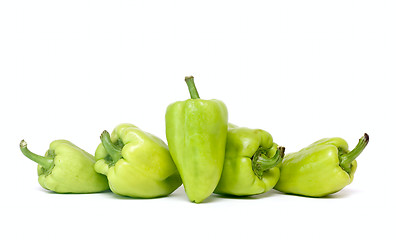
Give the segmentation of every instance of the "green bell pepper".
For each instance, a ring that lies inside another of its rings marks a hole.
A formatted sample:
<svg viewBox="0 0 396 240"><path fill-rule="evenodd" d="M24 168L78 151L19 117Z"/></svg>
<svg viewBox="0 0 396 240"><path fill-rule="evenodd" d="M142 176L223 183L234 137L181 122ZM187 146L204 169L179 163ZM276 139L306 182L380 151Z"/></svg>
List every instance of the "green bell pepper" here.
<svg viewBox="0 0 396 240"><path fill-rule="evenodd" d="M246 196L264 193L273 188L277 182L280 176L280 171L277 166L282 160L285 148L281 147L274 143L271 135L266 131L259 129L251 129L243 127L237 127L233 124L229 124L224 165L220 181L214 192L220 194L242 196Z"/></svg>
<svg viewBox="0 0 396 240"><path fill-rule="evenodd" d="M280 166L281 176L275 187L279 191L287 193L315 197L321 197L339 191L352 182L357 166L356 158L360 155L369 142L369 136L365 133L357 145L352 151L348 152L348 145L346 141L340 138L326 138L318 141L295 153L291 153L286 155Z"/></svg>
<svg viewBox="0 0 396 240"><path fill-rule="evenodd" d="M215 189L219 181L223 167L227 134L227 128L228 114L227 109L224 103L218 100L204 100L200 99L194 83L194 77L186 77L185 80L189 89L191 99L184 101L179 101L169 105L166 111L166 135L170 152L179 172L181 176L186 194L191 202L199 203L206 199Z"/></svg>
<svg viewBox="0 0 396 240"><path fill-rule="evenodd" d="M27 144L23 139L20 143L20 149L24 155L38 164L38 177L39 184L44 188L59 193L88 193L101 192L109 189L108 183L106 177L95 172L94 168L95 160L93 156L66 140L57 140L52 142L49 149L43 157L32 152L27 148Z"/></svg>
<svg viewBox="0 0 396 240"><path fill-rule="evenodd" d="M151 198L164 196L168 195L177 189L182 184L181 179L173 162L167 146L161 139L149 133L143 131L137 127L131 124L119 124L113 131L111 135L105 130L101 136L101 141L95 153L95 157L97 161L95 165L95 170L99 173L106 175L108 179L111 191L117 194L137 198Z"/></svg>

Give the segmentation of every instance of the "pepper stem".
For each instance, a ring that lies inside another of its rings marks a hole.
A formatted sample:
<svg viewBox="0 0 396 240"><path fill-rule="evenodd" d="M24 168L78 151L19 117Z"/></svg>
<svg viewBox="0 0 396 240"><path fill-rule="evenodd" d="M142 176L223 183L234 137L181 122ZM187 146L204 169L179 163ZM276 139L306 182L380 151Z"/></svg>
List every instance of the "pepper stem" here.
<svg viewBox="0 0 396 240"><path fill-rule="evenodd" d="M263 147L259 147L259 148L253 156L252 159L252 167L255 174L261 180L265 172L266 171L274 167L280 163L284 157L285 147L283 147L279 146L275 154L272 158L268 158L266 155L266 151Z"/></svg>
<svg viewBox="0 0 396 240"><path fill-rule="evenodd" d="M340 155L339 157L340 161L340 165L342 169L348 173L350 173L351 169L351 163L360 155L367 145L369 141L369 136L366 132L363 137L360 138L358 143L354 149L348 153Z"/></svg>
<svg viewBox="0 0 396 240"><path fill-rule="evenodd" d="M122 158L121 151L118 147L114 145L115 144L111 141L110 134L105 130L104 130L101 135L100 138L103 145L105 149L110 156L113 162L115 162Z"/></svg>
<svg viewBox="0 0 396 240"><path fill-rule="evenodd" d="M28 158L35 162L41 166L45 169L50 169L53 164L53 157L45 156L41 156L36 154L32 152L27 148L27 144L25 140L22 140L20 143L20 149L23 154Z"/></svg>
<svg viewBox="0 0 396 240"><path fill-rule="evenodd" d="M194 81L194 77L192 76L188 76L184 78L186 79L185 80L188 86L188 87L190 93L191 99L198 99L200 98L196 87Z"/></svg>

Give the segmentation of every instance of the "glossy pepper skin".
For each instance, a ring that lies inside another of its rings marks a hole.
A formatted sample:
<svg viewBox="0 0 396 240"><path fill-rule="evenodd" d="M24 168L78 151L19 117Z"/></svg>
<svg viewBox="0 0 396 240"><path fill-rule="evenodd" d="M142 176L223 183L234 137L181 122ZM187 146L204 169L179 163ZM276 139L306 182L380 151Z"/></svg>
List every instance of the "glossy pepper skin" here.
<svg viewBox="0 0 396 240"><path fill-rule="evenodd" d="M27 157L39 164L38 167L39 184L44 188L59 193L88 193L101 192L109 189L108 183L106 177L95 172L94 168L95 160L93 156L70 142L66 140L56 140L51 143L49 148L44 157L33 153L28 150L26 141L22 140L20 144L20 148L23 154Z"/></svg>
<svg viewBox="0 0 396 240"><path fill-rule="evenodd" d="M115 128L110 136L108 132L104 131L101 136L101 141L95 153L97 161L95 165L95 170L99 173L106 175L108 179L111 191L120 195L138 198L154 198L168 195L177 189L181 184L181 179L173 162L167 146L161 139L149 133L143 131L134 125L125 123L119 125Z"/></svg>
<svg viewBox="0 0 396 240"><path fill-rule="evenodd" d="M214 192L220 194L240 196L246 196L264 193L273 188L277 182L280 176L280 172L277 166L282 160L285 148L281 147L274 143L271 135L266 131L259 129L251 129L243 127L236 127L235 125L229 124L224 165L220 181Z"/></svg>
<svg viewBox="0 0 396 240"><path fill-rule="evenodd" d="M287 193L313 197L322 197L339 191L352 182L357 166L356 159L368 144L369 140L369 136L365 133L357 145L352 151L348 151L348 145L346 141L340 138L328 138L322 139L295 153L291 153L286 155L280 166L281 176L275 187L278 190Z"/></svg>
<svg viewBox="0 0 396 240"><path fill-rule="evenodd" d="M170 152L180 174L183 182L184 188L188 197L191 202L199 203L206 199L215 189L219 181L223 166L227 134L228 113L225 104L218 100L201 100L195 87L193 77L186 77L186 82L189 88L191 99L184 101L179 101L169 105L166 111L166 135Z"/></svg>

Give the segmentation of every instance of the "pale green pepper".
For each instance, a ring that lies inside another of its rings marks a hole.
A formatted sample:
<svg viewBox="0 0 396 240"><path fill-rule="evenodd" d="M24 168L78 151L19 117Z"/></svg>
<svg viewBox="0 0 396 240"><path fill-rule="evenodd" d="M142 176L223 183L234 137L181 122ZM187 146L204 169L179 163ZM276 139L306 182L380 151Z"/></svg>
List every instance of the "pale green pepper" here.
<svg viewBox="0 0 396 240"><path fill-rule="evenodd" d="M281 147L274 143L271 134L261 129L252 129L229 124L229 128L227 136L227 141L224 165L220 181L214 192L220 194L242 196L246 196L264 193L273 188L277 182L280 176L280 172L277 166L282 160L284 154L285 148Z"/></svg>
<svg viewBox="0 0 396 240"><path fill-rule="evenodd" d="M142 130L131 124L120 124L115 128L110 136L108 132L104 131L101 136L101 141L95 153L97 161L95 165L95 170L99 173L106 175L108 179L111 191L117 194L137 198L151 198L169 195L181 185L181 179L174 163L173 162L167 146L162 140L155 136Z"/></svg>
<svg viewBox="0 0 396 240"><path fill-rule="evenodd" d="M20 148L23 154L30 159L39 164L37 169L39 178L38 177L39 184L44 188L59 193L88 193L101 192L109 189L106 177L94 171L95 158L90 154L68 141L64 140L56 140L51 143L49 148L44 157L31 152L27 147L27 144L23 139L20 143Z"/></svg>
<svg viewBox="0 0 396 240"><path fill-rule="evenodd" d="M224 103L218 100L206 100L200 99L194 83L193 76L184 78L187 84L190 92L191 99L175 102L168 106L165 117L166 121L166 136L168 141L170 152L180 173L187 196L191 202L199 203L205 200L215 189L220 179L224 160L227 131L228 112Z"/></svg>
<svg viewBox="0 0 396 240"><path fill-rule="evenodd" d="M369 136L365 133L355 148L349 152L347 142L341 138L328 138L322 139L297 152L286 155L280 166L281 176L275 187L278 190L287 193L315 197L322 197L339 191L352 182L357 167L357 163L356 159L366 147L369 141Z"/></svg>

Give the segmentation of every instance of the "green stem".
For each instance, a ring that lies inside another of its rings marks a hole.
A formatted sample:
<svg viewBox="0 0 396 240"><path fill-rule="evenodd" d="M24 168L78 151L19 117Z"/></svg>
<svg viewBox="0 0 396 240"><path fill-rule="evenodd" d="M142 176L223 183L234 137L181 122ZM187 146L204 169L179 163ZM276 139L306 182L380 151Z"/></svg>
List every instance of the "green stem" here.
<svg viewBox="0 0 396 240"><path fill-rule="evenodd" d="M360 138L358 143L354 149L348 153L340 155L339 157L340 161L340 165L346 172L350 173L351 169L351 163L360 155L367 145L369 141L369 136L366 132L363 137Z"/></svg>
<svg viewBox="0 0 396 240"><path fill-rule="evenodd" d="M22 140L20 143L20 149L23 154L28 158L37 163L45 169L49 169L52 167L54 159L52 158L54 157L47 157L38 155L32 152L27 148L27 144L25 140Z"/></svg>
<svg viewBox="0 0 396 240"><path fill-rule="evenodd" d="M111 141L110 134L105 130L104 130L101 135L100 138L103 145L105 149L110 156L113 162L115 162L122 158L121 151L118 147L114 145L115 144Z"/></svg>
<svg viewBox="0 0 396 240"><path fill-rule="evenodd" d="M191 99L198 99L200 98L196 87L194 81L194 77L192 76L188 76L184 78L186 79L185 80L188 86L188 87L190 93Z"/></svg>
<svg viewBox="0 0 396 240"><path fill-rule="evenodd" d="M252 159L252 167L255 174L255 175L261 179L265 172L266 171L278 165L282 160L284 156L285 148L280 146L277 150L275 154L272 158L268 158L266 155L266 151L267 150L262 147L259 148L253 156Z"/></svg>

